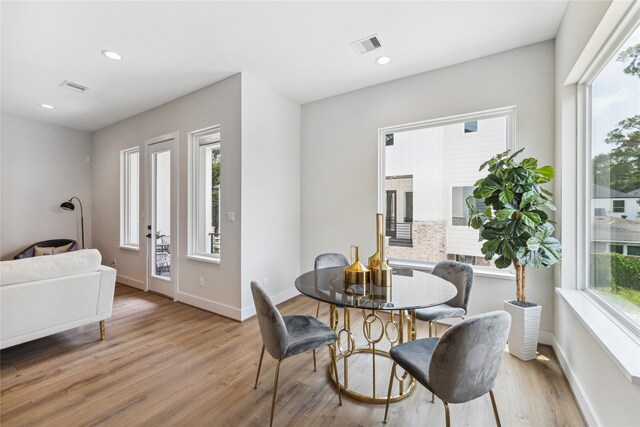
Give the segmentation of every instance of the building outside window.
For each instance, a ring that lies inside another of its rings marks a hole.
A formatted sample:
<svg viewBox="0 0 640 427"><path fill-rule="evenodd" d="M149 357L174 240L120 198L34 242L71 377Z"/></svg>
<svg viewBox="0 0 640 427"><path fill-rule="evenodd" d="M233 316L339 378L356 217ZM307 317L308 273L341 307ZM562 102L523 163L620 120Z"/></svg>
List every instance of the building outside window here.
<svg viewBox="0 0 640 427"><path fill-rule="evenodd" d="M586 84L590 106L587 110L588 136L588 154L591 184L589 201L592 207L587 211L592 213L588 219L590 230L589 278L588 287L602 304L630 325L640 326L640 263L640 222L638 216L640 193L640 70L637 59L640 54L640 30L636 28L622 46L614 51L612 56Z"/></svg>
<svg viewBox="0 0 640 427"><path fill-rule="evenodd" d="M140 197L139 192L139 149L137 147L121 151L120 156L120 246L133 249L139 249L139 224L140 220L139 201Z"/></svg>
<svg viewBox="0 0 640 427"><path fill-rule="evenodd" d="M202 257L209 259L219 260L221 252L221 230L220 211L221 189L221 153L220 128L214 127L190 133L190 145L191 149L190 164L191 173L190 186L190 210L189 256Z"/></svg>
<svg viewBox="0 0 640 427"><path fill-rule="evenodd" d="M393 128L394 142L393 150L387 147L384 139L384 171L379 172L384 175L384 196L386 219L386 234L389 239L388 257L395 260L433 263L446 259L452 259L481 267L492 267L491 261L486 261L480 250L482 244L478 242L478 232L467 226L468 216L465 198L473 193L473 184L484 175L479 170L479 166L490 157L507 149L513 125L513 109L503 109L498 111L477 114L466 119L445 119L427 122L423 127L413 125L409 128ZM481 200L476 202L482 210L486 209ZM476 130L482 126L482 137Z"/></svg>

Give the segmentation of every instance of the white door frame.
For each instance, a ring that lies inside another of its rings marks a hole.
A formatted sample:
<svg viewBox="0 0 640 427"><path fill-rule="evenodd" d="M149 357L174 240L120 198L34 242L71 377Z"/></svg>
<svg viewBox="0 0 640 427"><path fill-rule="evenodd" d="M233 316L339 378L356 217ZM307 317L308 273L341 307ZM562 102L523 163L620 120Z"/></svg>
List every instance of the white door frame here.
<svg viewBox="0 0 640 427"><path fill-rule="evenodd" d="M144 227L145 235L151 233L153 237L147 238L146 249L145 264L146 268L145 291L152 291L159 292L177 301L178 289L178 259L179 255L178 250L178 228L179 220L178 216L179 178L178 160L179 132L175 131L160 136L145 140L145 205L146 209ZM163 292L156 289L152 289L152 241L155 230L148 230L147 226L153 223L152 194L153 179L150 158L151 157L150 148L152 145L165 142L172 143L169 149L171 152L171 192L170 215L171 219L170 234L170 251L171 255L170 278L170 286Z"/></svg>

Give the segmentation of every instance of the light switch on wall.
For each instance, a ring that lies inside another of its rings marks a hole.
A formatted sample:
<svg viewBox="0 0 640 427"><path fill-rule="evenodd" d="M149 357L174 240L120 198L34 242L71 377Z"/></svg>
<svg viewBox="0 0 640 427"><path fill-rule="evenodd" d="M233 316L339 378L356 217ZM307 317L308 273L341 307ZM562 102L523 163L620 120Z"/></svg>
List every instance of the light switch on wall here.
<svg viewBox="0 0 640 427"><path fill-rule="evenodd" d="M235 222L235 212L231 211L228 211L227 214L227 221L230 222Z"/></svg>

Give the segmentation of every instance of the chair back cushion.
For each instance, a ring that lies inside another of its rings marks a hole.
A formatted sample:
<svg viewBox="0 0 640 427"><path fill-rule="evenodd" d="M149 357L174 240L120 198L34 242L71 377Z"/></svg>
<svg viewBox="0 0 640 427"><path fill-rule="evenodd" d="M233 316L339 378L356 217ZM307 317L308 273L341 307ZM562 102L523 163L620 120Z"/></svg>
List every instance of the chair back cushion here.
<svg viewBox="0 0 640 427"><path fill-rule="evenodd" d="M288 345L288 332L284 321L280 313L262 287L256 281L251 281L251 288L263 343L270 355L278 360L285 356Z"/></svg>
<svg viewBox="0 0 640 427"><path fill-rule="evenodd" d="M52 239L54 240L49 240L38 242L30 246L14 256L14 259L20 259L32 257L35 255L35 250L36 246L40 248L57 248L62 246L71 245L63 252L69 252L77 250L77 243L75 240L67 239ZM64 251L59 251L54 253L61 253Z"/></svg>
<svg viewBox="0 0 640 427"><path fill-rule="evenodd" d="M473 270L470 265L453 261L441 261L433 269L432 274L450 282L456 286L458 292L455 297L448 301L447 304L453 307L459 307L464 309L466 314L473 282Z"/></svg>
<svg viewBox="0 0 640 427"><path fill-rule="evenodd" d="M323 253L316 257L314 265L314 269L319 269L335 267L344 266L348 266L350 265L349 261L345 255L338 253Z"/></svg>
<svg viewBox="0 0 640 427"><path fill-rule="evenodd" d="M469 401L488 393L493 387L499 371L507 340L511 322L511 316L506 311L495 311L471 317L449 328L442 336L434 349L429 367L429 382L434 393L444 401L450 403L461 403Z"/></svg>

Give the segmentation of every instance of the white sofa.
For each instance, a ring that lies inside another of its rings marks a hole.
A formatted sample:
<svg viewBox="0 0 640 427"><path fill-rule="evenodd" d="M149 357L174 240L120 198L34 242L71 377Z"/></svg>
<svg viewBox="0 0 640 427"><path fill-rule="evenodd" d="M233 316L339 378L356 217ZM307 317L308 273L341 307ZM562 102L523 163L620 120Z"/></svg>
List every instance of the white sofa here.
<svg viewBox="0 0 640 427"><path fill-rule="evenodd" d="M54 255L0 262L0 348L5 348L94 322L100 322L101 339L104 339L104 319L111 318L115 287L116 269L100 265L101 255L98 250L90 249Z"/></svg>

